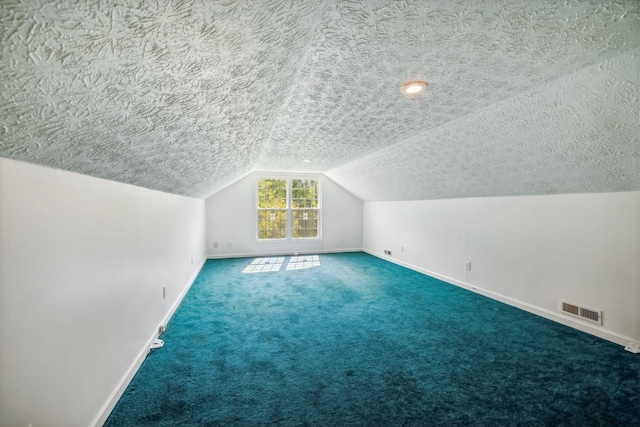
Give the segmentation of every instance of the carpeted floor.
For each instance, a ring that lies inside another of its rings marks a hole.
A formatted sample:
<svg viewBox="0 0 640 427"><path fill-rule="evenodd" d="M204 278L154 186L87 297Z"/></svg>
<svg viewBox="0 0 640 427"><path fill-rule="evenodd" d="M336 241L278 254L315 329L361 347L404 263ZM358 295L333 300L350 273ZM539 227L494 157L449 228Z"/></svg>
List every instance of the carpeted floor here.
<svg viewBox="0 0 640 427"><path fill-rule="evenodd" d="M106 426L449 426L591 426L640 425L640 356L624 351L623 347L555 323L363 253L319 255L319 266L287 271L287 256L279 272L242 273L254 259L208 260L162 337L166 346L150 353L107 421Z"/></svg>

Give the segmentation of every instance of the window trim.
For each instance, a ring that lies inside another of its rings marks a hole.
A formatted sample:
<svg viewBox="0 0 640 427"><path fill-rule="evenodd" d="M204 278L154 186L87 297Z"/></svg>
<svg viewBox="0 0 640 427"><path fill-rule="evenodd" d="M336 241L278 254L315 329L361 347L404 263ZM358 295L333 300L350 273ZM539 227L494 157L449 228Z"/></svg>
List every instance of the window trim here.
<svg viewBox="0 0 640 427"><path fill-rule="evenodd" d="M254 186L254 222L256 243L282 242L317 241L322 240L322 179L321 175L313 174L275 174L261 173L256 175ZM259 210L274 210L267 208L259 208L259 196L258 191L260 179L278 179L286 181L287 198L286 205L286 237L277 239L260 239L259 234ZM318 233L317 237L302 237L294 238L292 231L293 222L292 215L292 183L294 179L303 179L316 180L318 187L317 211L318 213Z"/></svg>

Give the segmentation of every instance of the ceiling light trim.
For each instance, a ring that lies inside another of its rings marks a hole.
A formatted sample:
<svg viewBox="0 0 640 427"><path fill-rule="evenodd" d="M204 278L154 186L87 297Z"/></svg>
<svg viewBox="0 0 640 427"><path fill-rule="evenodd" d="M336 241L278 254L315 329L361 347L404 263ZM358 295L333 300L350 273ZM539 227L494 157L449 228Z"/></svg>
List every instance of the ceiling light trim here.
<svg viewBox="0 0 640 427"><path fill-rule="evenodd" d="M427 82L421 80L418 80L405 83L401 86L401 91L406 97L414 98L419 96L427 90L428 84Z"/></svg>

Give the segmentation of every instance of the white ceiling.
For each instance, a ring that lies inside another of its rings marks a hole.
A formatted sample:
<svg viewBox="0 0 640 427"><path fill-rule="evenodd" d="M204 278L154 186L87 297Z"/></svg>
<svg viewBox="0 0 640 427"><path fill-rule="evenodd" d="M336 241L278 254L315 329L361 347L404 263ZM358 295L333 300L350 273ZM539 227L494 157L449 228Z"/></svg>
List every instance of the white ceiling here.
<svg viewBox="0 0 640 427"><path fill-rule="evenodd" d="M608 1L567 0L319 1L139 1L63 0L53 1L3 0L0 5L2 48L0 62L0 156L40 164L182 195L205 197L253 171L322 172L364 200L405 200L485 196L640 190L640 3L636 0ZM418 100L405 99L398 89L403 82L420 78L429 81L428 92Z"/></svg>

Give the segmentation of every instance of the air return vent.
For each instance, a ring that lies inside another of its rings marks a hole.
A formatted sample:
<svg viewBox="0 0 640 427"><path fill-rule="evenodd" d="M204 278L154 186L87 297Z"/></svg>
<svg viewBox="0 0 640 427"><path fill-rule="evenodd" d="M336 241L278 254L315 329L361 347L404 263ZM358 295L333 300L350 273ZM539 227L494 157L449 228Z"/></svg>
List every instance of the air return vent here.
<svg viewBox="0 0 640 427"><path fill-rule="evenodd" d="M561 311L566 314L567 314L598 324L602 325L602 311L583 307L578 305L562 301Z"/></svg>

